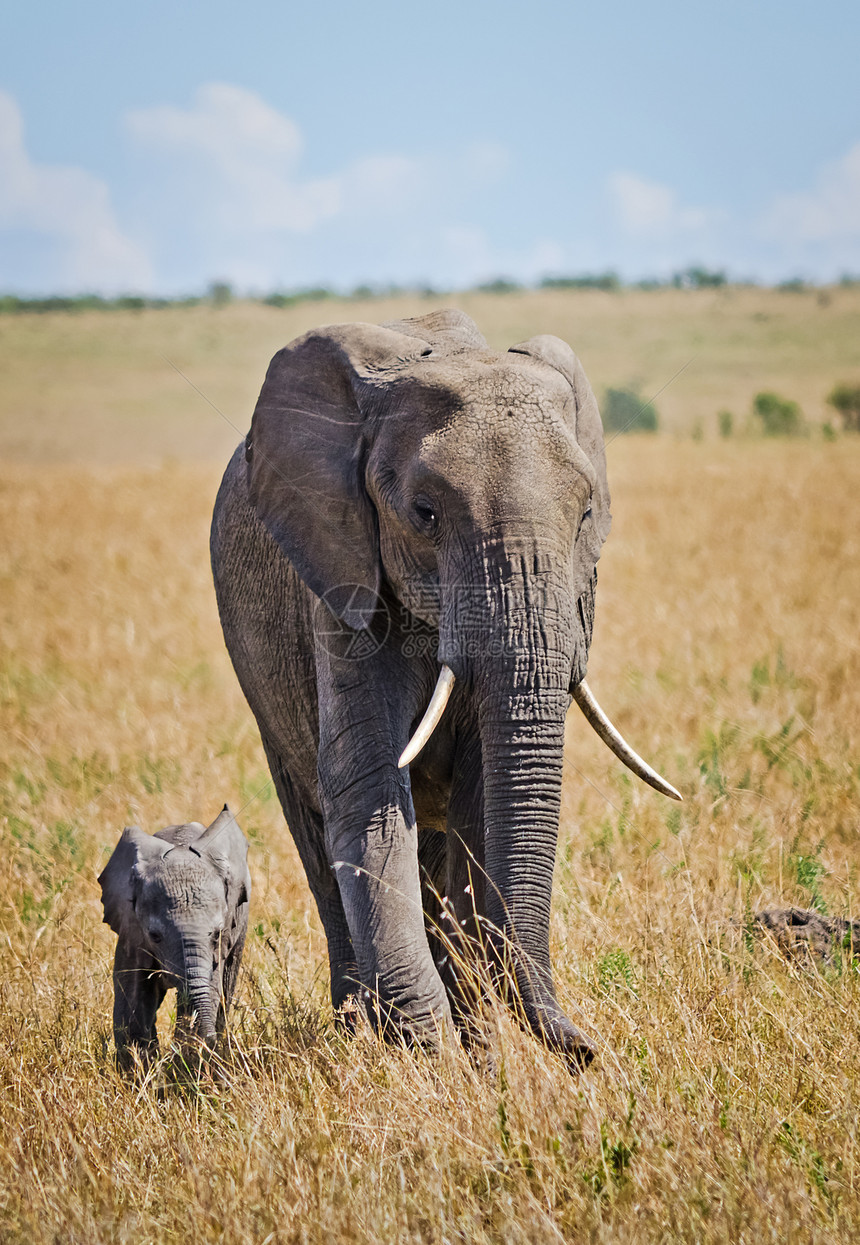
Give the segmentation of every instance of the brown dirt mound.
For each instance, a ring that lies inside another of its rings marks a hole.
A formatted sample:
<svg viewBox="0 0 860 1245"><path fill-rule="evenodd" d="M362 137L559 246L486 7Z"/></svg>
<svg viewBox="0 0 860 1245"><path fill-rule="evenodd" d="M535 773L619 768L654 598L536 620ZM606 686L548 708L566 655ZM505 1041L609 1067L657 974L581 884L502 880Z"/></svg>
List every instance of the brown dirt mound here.
<svg viewBox="0 0 860 1245"><path fill-rule="evenodd" d="M793 907L784 909L776 908L763 910L754 915L754 921L770 933L783 953L796 958L805 958L811 954L819 959L830 962L836 949L843 948L860 951L860 920L854 921L839 917L826 916L814 910Z"/></svg>

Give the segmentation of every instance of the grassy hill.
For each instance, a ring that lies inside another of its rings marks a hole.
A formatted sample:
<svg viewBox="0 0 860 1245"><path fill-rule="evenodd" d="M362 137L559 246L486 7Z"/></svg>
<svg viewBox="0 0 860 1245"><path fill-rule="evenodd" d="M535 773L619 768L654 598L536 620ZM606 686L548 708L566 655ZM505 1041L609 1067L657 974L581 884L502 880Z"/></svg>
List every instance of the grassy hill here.
<svg viewBox="0 0 860 1245"><path fill-rule="evenodd" d="M281 310L251 303L154 310L0 316L0 456L20 461L159 462L170 457L223 459L245 431L270 357L280 346L315 325L355 319L379 322L454 304L473 316L492 345L502 349L537 332L552 332L569 341L580 355L599 399L606 387L638 386L645 398L655 395L663 429L678 435L716 435L716 412L727 408L741 427L759 390L774 390L799 403L813 424L833 417L824 400L837 380L860 382L860 289L852 287L803 292L727 287L715 290L525 291L501 295L473 293L438 300L417 298L305 302Z"/></svg>

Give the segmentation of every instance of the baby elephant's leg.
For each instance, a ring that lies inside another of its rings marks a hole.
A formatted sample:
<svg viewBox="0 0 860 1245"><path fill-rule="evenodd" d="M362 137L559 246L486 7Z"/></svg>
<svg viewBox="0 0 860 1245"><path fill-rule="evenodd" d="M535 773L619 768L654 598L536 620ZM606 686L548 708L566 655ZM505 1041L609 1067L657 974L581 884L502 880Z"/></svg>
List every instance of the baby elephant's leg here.
<svg viewBox="0 0 860 1245"><path fill-rule="evenodd" d="M158 1056L159 1050L156 1028L157 1010L166 992L160 973L149 955L136 948L129 948L120 940L117 946L114 964L114 996L113 1027L118 1067L125 1072L133 1070L137 1057L145 1070Z"/></svg>

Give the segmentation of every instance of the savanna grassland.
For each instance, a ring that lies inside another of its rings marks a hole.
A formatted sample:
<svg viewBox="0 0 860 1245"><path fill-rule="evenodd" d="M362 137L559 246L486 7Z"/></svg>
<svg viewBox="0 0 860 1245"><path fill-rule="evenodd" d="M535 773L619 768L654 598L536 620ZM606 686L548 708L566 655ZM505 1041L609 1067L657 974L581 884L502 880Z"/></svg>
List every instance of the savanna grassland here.
<svg viewBox="0 0 860 1245"><path fill-rule="evenodd" d="M860 382L860 290L797 293L733 290L469 295L456 299L499 346L545 330L569 339L597 389L634 382L657 402L664 434L616 438L608 448L615 525L603 555L589 681L626 736L685 793L676 806L634 781L572 714L552 931L554 961L561 1004L601 1044L598 1062L580 1079L503 1018L492 1072L453 1052L436 1057L383 1047L365 1030L347 1039L331 1023L324 939L271 786L258 737L223 648L208 568L208 522L222 464L246 427L267 360L276 347L316 322L422 313L429 301L178 309L0 318L0 801L0 1240L12 1242L249 1242L852 1241L860 1230L860 975L846 947L824 962L785 958L750 920L761 907L797 905L837 915L860 916L860 437L822 437L826 394L837 380ZM120 1082L110 1060L111 952L95 879L124 825L211 819L227 799L251 840L252 924L222 1078L164 1090ZM742 431L754 393L769 388L799 401L814 430L804 438L716 437L716 411L729 408Z"/></svg>

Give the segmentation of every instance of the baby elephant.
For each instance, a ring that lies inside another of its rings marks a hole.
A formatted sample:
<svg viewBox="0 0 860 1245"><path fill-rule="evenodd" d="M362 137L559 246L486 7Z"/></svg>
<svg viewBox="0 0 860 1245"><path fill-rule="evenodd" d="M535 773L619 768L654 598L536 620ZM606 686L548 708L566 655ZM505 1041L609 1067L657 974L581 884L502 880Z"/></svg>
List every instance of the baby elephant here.
<svg viewBox="0 0 860 1245"><path fill-rule="evenodd" d="M155 1014L169 987L178 988L177 1029L200 1038L211 1050L224 1027L238 973L246 935L251 884L247 864L248 843L227 805L207 830L199 822L167 827L151 837L136 826L126 828L99 879L106 922L118 936L114 967L114 1001L113 1024L119 1069L132 1070L136 1054L145 1068L159 1054Z"/></svg>

